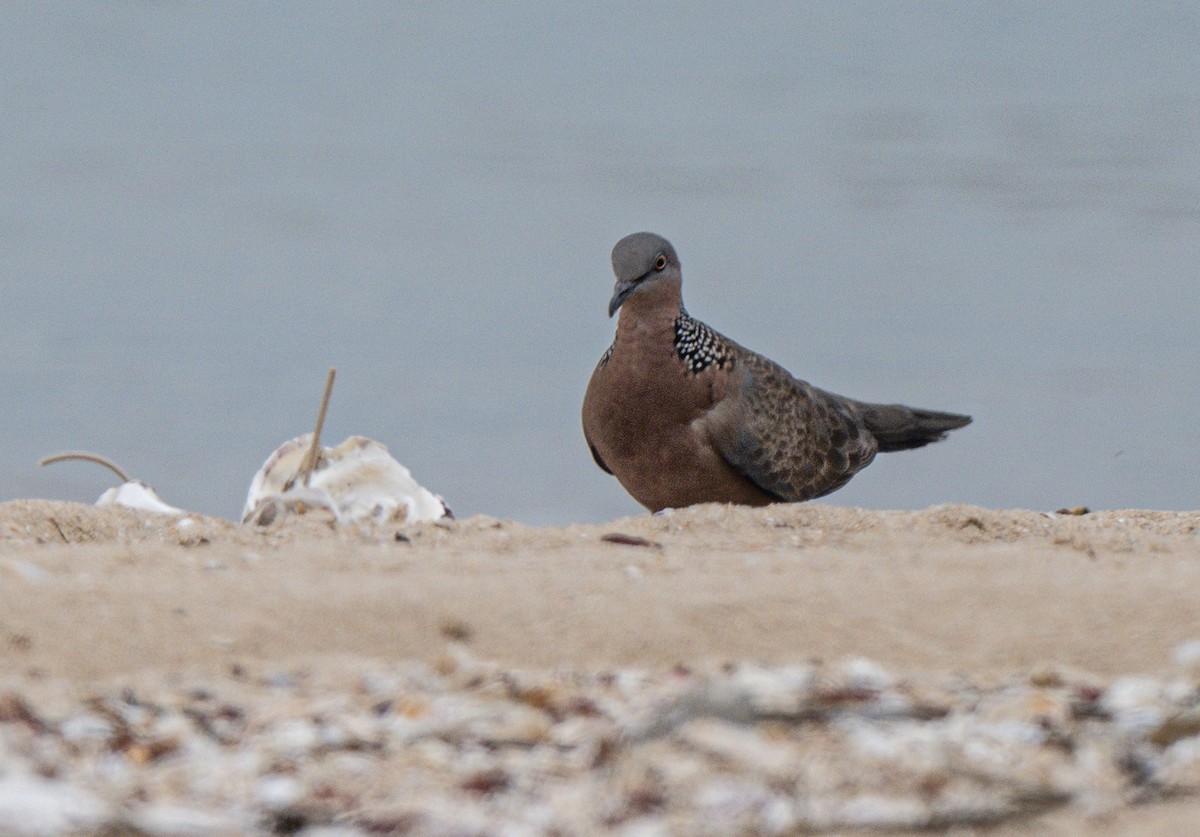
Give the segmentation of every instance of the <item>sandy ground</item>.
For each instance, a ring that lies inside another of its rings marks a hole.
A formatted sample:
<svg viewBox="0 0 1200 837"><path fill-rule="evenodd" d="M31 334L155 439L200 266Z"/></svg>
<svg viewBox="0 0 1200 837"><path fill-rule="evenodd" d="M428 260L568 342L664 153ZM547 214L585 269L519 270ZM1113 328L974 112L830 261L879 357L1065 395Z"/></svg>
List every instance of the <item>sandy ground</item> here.
<svg viewBox="0 0 1200 837"><path fill-rule="evenodd" d="M403 529L339 529L312 517L260 530L194 515L180 518L46 501L0 503L0 660L9 702L29 709L0 710L0 727L22 724L65 740L66 719L94 710L97 695L178 688L185 681L216 690L286 672L306 680L306 701L330 700L348 682L338 674L420 665L441 676L469 665L551 679L572 671L582 690L605 672L637 671L663 688L665 679L752 665L776 678L801 670L832 678L846 660L872 660L876 674L841 674L870 696L910 687L917 705L946 682L957 683L930 717L977 713L980 695L1042 694L1078 707L1081 693L1101 708L1078 717L1117 719L1103 746L1136 748L1140 758L1173 760L1176 780L1145 780L1122 749L1102 782L1105 799L1056 786L1052 804L1017 802L991 817L857 818L811 807L759 821L747 814L732 833L799 833L879 825L969 829L988 823L991 833L1096 834L1190 833L1200 828L1200 811L1182 745L1200 741L1187 726L1180 734L1145 731L1135 747L1116 704L1104 704L1114 683L1159 683L1160 716L1200 704L1200 674L1186 644L1200 638L1200 512L1110 511L1077 516L945 506L914 512L877 512L821 505L780 506L757 510L710 506L592 526L544 529L480 517ZM63 820L66 831L133 817L134 800L152 798L153 775L114 789L80 767L89 753L67 747L64 767L39 771L106 807L92 819ZM389 828L330 803L319 813L298 813L290 796L287 817L263 829L340 828L357 833L440 833L433 813L396 819ZM687 800L648 802L646 816L609 816L612 833L680 833ZM233 833L236 820L203 820L203 805L182 791L170 800L194 828L142 817L141 833ZM515 789L468 781L463 787L484 808ZM702 711L745 731L770 720ZM698 748L694 718L669 746ZM737 758L725 754L721 775L738 775ZM170 770L170 754L138 767ZM1063 721L1071 735L1091 735L1071 717ZM481 681L469 679L437 688L470 690ZM804 699L829 702L831 692L809 691ZM0 829L4 828L4 792L0 786Z"/></svg>

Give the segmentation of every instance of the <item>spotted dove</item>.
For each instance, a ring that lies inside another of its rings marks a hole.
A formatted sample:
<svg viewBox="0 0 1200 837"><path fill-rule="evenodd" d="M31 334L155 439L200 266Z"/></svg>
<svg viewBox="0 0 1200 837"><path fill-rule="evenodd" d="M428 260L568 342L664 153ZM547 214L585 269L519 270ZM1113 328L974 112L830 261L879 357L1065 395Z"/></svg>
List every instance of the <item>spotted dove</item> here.
<svg viewBox="0 0 1200 837"><path fill-rule="evenodd" d="M730 340L687 313L682 304L680 263L671 243L656 234L642 232L624 237L613 248L612 261L617 282L609 306L610 317L620 309L615 337L593 372L582 405L583 432L598 466L615 476L637 501L652 511L706 502L758 505L809 500L835 491L873 460L876 453L917 448L944 438L948 431L968 425L969 416L890 405L865 403L829 393L796 378L774 362Z"/></svg>

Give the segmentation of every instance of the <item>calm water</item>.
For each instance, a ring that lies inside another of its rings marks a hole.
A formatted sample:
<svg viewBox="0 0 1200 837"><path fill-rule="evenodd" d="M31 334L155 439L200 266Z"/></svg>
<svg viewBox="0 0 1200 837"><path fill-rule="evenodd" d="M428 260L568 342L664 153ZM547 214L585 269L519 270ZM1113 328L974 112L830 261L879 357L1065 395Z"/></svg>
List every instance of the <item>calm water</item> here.
<svg viewBox="0 0 1200 837"><path fill-rule="evenodd" d="M39 456L70 447L104 452L153 485L169 503L235 517L251 476L275 445L311 427L326 368L340 368L325 438L377 437L461 515L480 512L538 523L603 520L639 509L590 459L579 431L578 406L593 365L611 337L609 248L621 235L645 228L668 236L682 257L689 311L814 383L855 397L971 412L977 422L934 449L882 457L831 500L870 507L915 508L951 500L999 507L1196 508L1200 503L1200 58L1200 17L1192 4L1058 3L800 3L753 11L703 3L582 11L557 4L331 4L0 3L0 282L0 416L0 496L92 500L113 482L94 465L35 466Z"/></svg>

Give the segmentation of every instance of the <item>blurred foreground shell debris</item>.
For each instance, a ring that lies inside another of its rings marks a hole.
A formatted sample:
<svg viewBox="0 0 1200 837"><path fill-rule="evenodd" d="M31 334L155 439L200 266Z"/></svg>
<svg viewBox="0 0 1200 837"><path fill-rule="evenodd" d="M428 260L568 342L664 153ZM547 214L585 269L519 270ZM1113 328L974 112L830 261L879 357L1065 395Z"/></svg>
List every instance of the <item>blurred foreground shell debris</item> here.
<svg viewBox="0 0 1200 837"><path fill-rule="evenodd" d="M991 680L925 673L901 675L867 659L771 666L742 661L671 669L520 669L477 658L453 643L432 665L413 660L390 664L354 659L332 668L236 665L225 674L173 675L59 700L53 708L25 689L0 692L0 739L7 770L0 778L0 831L6 834L136 834L151 837L230 834L445 835L740 835L760 837L821 833L929 832L975 834L997 824L1032 833L1061 833L1033 818L1060 810L1103 828L1103 817L1136 804L1194 796L1200 789L1200 742L1187 718L1194 715L1198 681L1186 669L1107 680L1056 666Z"/></svg>

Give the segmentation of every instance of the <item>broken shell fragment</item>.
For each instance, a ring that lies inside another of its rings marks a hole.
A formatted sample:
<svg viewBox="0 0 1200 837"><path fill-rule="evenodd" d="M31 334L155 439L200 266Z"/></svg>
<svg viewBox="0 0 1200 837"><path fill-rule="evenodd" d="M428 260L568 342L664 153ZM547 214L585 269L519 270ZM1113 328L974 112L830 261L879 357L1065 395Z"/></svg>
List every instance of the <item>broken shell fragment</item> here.
<svg viewBox="0 0 1200 837"><path fill-rule="evenodd" d="M165 503L150 486L140 480L130 480L117 487L110 488L101 495L96 502L95 506L118 505L140 510L173 515L183 514L183 510Z"/></svg>
<svg viewBox="0 0 1200 837"><path fill-rule="evenodd" d="M267 526L281 513L302 514L315 509L328 509L339 522L415 523L433 521L451 516L442 499L417 483L406 468L393 458L383 444L363 436L352 436L336 447L322 449L306 482L301 474L313 435L308 433L285 442L271 454L252 480L243 513L243 521Z"/></svg>

